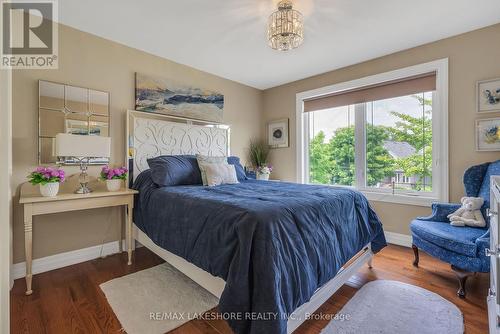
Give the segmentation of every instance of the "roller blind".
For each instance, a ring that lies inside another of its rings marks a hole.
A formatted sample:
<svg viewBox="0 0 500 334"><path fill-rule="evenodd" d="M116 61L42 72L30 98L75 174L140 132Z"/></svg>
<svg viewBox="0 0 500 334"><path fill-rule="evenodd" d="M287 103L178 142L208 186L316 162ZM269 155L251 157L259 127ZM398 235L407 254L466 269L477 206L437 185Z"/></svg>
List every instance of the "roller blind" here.
<svg viewBox="0 0 500 334"><path fill-rule="evenodd" d="M351 90L344 91L304 100L304 112L308 112L344 106L392 98L436 90L436 73L432 72L425 74L406 78L363 87Z"/></svg>

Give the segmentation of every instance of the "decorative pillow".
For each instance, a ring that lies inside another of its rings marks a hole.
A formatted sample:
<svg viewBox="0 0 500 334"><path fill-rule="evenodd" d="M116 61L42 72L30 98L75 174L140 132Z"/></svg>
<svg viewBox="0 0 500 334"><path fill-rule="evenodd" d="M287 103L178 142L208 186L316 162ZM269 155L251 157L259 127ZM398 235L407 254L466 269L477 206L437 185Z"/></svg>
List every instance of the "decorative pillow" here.
<svg viewBox="0 0 500 334"><path fill-rule="evenodd" d="M239 183L237 177L236 173L235 166L224 163L214 164L207 163L204 167L206 172L207 184L209 186L214 186L222 184L235 184Z"/></svg>
<svg viewBox="0 0 500 334"><path fill-rule="evenodd" d="M239 181L243 181L248 179L245 172L244 168L241 164L240 162L240 158L236 156L231 156L227 158L227 162L231 165L234 165L235 167L236 172L238 180Z"/></svg>
<svg viewBox="0 0 500 334"><path fill-rule="evenodd" d="M201 174L198 165L196 157L192 155L174 155L170 156L161 156L147 160L149 166L151 170L151 176L154 183L160 186L191 185L202 184Z"/></svg>
<svg viewBox="0 0 500 334"><path fill-rule="evenodd" d="M205 165L210 163L211 164L218 164L223 163L227 164L229 162L228 161L227 157L223 156L208 156L197 154L196 157L201 175L201 177L203 185L208 185L207 182L205 169Z"/></svg>

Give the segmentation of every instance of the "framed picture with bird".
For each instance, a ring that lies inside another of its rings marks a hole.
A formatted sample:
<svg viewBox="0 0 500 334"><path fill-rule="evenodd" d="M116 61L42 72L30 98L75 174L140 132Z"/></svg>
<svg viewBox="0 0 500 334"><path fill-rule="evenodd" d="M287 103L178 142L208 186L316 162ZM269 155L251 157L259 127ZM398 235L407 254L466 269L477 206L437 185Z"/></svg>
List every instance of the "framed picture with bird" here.
<svg viewBox="0 0 500 334"><path fill-rule="evenodd" d="M480 119L476 120L476 151L500 151L500 118L490 118L486 119Z"/></svg>
<svg viewBox="0 0 500 334"><path fill-rule="evenodd" d="M496 79L492 79L477 82L476 95L477 93L477 112L479 113L500 112L500 78Z"/></svg>

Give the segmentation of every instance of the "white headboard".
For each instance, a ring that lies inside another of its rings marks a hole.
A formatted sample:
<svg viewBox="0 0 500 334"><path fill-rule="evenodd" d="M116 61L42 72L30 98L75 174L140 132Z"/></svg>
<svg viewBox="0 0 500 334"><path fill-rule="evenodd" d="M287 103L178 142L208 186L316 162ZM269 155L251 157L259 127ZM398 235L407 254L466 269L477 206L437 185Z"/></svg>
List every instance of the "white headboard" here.
<svg viewBox="0 0 500 334"><path fill-rule="evenodd" d="M230 152L230 129L228 125L160 114L128 110L126 127L127 141L126 163L130 171L130 178L133 182L142 171L149 169L147 159L163 155L200 154L214 156L228 156Z"/></svg>

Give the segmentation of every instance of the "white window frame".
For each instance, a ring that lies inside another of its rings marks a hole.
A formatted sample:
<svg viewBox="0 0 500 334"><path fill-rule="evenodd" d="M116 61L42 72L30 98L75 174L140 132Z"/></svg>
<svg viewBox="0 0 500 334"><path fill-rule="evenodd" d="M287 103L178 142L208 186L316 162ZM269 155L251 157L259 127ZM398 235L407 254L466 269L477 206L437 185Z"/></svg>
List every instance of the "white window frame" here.
<svg viewBox="0 0 500 334"><path fill-rule="evenodd" d="M432 173L433 191L429 192L403 191L399 190L394 193L389 189L379 189L371 187L365 187L361 182L365 179L366 163L365 141L355 140L355 152L356 176L355 188L361 191L369 200L394 203L428 206L433 202L439 201L448 202L449 198L448 169L448 57L426 63L400 69L312 90L296 94L296 135L297 183L309 183L309 143L310 133L309 114L303 112L304 100L378 84L390 81L403 79L436 71L436 90L433 94L432 122L433 136L432 140L433 146L433 169ZM355 112L355 124L366 124L365 112ZM365 138L365 126L356 126L356 138ZM364 104L361 104L358 108L364 108Z"/></svg>

